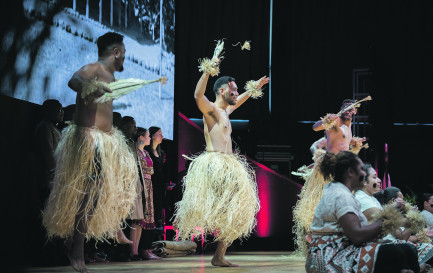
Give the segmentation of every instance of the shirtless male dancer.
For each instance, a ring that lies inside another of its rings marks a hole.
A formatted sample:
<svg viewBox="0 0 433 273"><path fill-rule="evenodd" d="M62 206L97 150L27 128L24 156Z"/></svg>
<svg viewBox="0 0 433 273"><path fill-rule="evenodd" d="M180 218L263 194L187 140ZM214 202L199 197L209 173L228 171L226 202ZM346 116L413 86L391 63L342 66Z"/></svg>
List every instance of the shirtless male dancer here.
<svg viewBox="0 0 433 273"><path fill-rule="evenodd" d="M184 194L182 200L176 204L176 211L174 224L178 229L180 238L187 239L193 234L197 234L196 227L202 228L204 234L214 233L217 243L216 251L211 262L215 266L238 266L225 259L226 248L236 239L248 236L256 224L255 216L259 208L259 204L254 172L243 157L233 153L231 135L232 130L229 115L246 101L250 96L250 92L245 92L239 95L237 85L234 78L226 76L221 77L216 80L213 89L217 99L213 103L204 95L209 77L208 73L204 72L197 84L194 95L198 108L203 114L206 147L206 151L192 161L184 181ZM258 89L269 82L269 78L265 76L259 80ZM212 59L216 62L220 61Z"/></svg>
<svg viewBox="0 0 433 273"><path fill-rule="evenodd" d="M75 122L64 131L55 154L57 165L50 196L43 214L43 222L49 237L57 236L66 239L67 255L73 268L79 272L88 272L85 266L83 251L85 238L93 237L97 240L115 238L119 241L128 241L121 230L121 225L129 213L135 198L135 185L138 178L138 172L134 158L126 143L125 138L121 132L112 126L113 116L113 104L112 100L102 103L95 103L95 99L112 92L104 83L110 84L115 81L114 71L123 71L123 65L125 57L125 48L122 35L112 32L108 32L97 39L98 53L98 61L84 66L74 73L68 84L71 89L77 92L76 101L76 113ZM163 77L158 80L164 83L167 79Z"/></svg>
<svg viewBox="0 0 433 273"><path fill-rule="evenodd" d="M326 150L335 154L341 151L349 151L350 145L357 146L361 146L362 142L366 140L365 137L361 139L357 138L352 138L352 134L351 127L352 116L357 113L357 109L358 108L354 107L344 112L340 117L335 114L330 114L330 119L334 121L335 119L335 126L325 131L327 141L326 144ZM323 121L321 120L316 122L313 126L313 131L320 131L325 129L323 125ZM344 100L341 109L343 109L348 106L355 102L352 100Z"/></svg>
<svg viewBox="0 0 433 273"><path fill-rule="evenodd" d="M351 147L361 147L365 138L357 138L352 137L351 126L352 116L357 113L356 106L340 114L341 116L334 114L329 115L330 120L335 121L335 125L325 131L325 138L322 138L315 142L310 149L314 153L314 157L315 162L308 167L309 171L304 185L299 196L299 199L293 211L293 216L295 224L294 229L296 237L296 243L299 249L306 255L307 247L306 242L309 232L309 228L312 223L316 207L319 201L322 196L323 188L330 181L326 181L320 171L320 164L322 159L322 155L326 152L331 152L336 154L341 151L349 151ZM313 125L313 131L325 130L322 119ZM346 99L342 102L341 111L356 101Z"/></svg>

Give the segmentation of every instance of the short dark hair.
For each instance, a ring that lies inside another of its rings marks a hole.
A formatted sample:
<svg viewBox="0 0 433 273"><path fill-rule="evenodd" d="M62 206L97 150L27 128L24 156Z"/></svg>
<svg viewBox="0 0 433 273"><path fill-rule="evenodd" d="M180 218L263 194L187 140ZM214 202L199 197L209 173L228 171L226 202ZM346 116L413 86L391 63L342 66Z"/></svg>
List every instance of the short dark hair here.
<svg viewBox="0 0 433 273"><path fill-rule="evenodd" d="M340 109L341 109L345 108L345 104L351 104L356 102L356 100L350 99L346 99L344 100L343 100L342 104Z"/></svg>
<svg viewBox="0 0 433 273"><path fill-rule="evenodd" d="M135 123L135 119L133 117L129 116L124 116L120 121L120 127L123 131L124 130L126 125L129 123L134 121Z"/></svg>
<svg viewBox="0 0 433 273"><path fill-rule="evenodd" d="M98 38L97 41L98 51L98 55L99 57L103 56L106 51L110 49L113 45L121 45L123 42L123 35L113 32L108 32Z"/></svg>
<svg viewBox="0 0 433 273"><path fill-rule="evenodd" d="M42 107L43 116L48 118L54 116L58 113L60 109L63 110L62 105L58 100L52 99L48 99L43 102Z"/></svg>
<svg viewBox="0 0 433 273"><path fill-rule="evenodd" d="M334 178L334 181L344 183L345 176L348 169L351 168L355 170L359 163L359 157L353 153L348 151L341 151L337 154L333 154L335 153L328 152L324 155L322 163L320 165L320 170L326 179Z"/></svg>
<svg viewBox="0 0 433 273"><path fill-rule="evenodd" d="M236 80L232 77L228 76L223 76L219 78L218 78L214 84L213 89L213 90L216 96L218 94L218 90L225 84L229 84L228 83Z"/></svg>
<svg viewBox="0 0 433 273"><path fill-rule="evenodd" d="M398 193L402 191L399 188L395 187L389 187L385 189L374 194L372 195L383 205L388 204L389 201L398 197Z"/></svg>

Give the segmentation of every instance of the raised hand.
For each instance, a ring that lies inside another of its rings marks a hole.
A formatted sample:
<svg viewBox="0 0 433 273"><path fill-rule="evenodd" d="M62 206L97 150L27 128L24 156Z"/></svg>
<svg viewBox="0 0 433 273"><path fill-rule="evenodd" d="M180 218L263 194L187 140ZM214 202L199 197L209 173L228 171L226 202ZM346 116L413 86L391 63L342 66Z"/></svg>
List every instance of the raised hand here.
<svg viewBox="0 0 433 273"><path fill-rule="evenodd" d="M213 62L215 66L218 66L220 64L221 60L219 57L213 57L211 60L212 64Z"/></svg>
<svg viewBox="0 0 433 273"><path fill-rule="evenodd" d="M166 84L167 82L167 77L163 76L165 77L161 77L157 80L159 80L161 84Z"/></svg>
<svg viewBox="0 0 433 273"><path fill-rule="evenodd" d="M265 76L263 76L263 77L259 79L259 84L258 82L257 88L260 89L266 84L269 83L269 77Z"/></svg>

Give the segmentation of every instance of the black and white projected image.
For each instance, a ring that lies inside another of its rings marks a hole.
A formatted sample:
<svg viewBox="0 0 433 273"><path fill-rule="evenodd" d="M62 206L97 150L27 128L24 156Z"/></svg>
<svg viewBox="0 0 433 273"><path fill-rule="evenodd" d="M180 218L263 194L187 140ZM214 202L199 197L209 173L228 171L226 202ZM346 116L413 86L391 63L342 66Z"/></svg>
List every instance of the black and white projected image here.
<svg viewBox="0 0 433 273"><path fill-rule="evenodd" d="M25 19L32 22L21 39L29 44L39 39L44 29L48 29L49 33L35 53L28 45L17 52L14 67L14 78L4 74L0 93L17 98L40 104L47 99L57 99L65 106L75 103L76 93L67 86L68 81L74 72L84 65L98 60L96 41L98 37L109 31L113 31L124 35L124 42L126 49L124 71L114 73L117 79L134 78L152 80L166 75L168 81L167 85L153 84L145 86L136 91L114 101L114 110L122 114L134 117L138 125L147 128L151 126L161 127L165 138L173 139L174 75L174 11L174 0L67 0L56 13L51 21L46 20L56 2L44 0L23 0ZM3 40L3 49L9 47L15 38L12 30Z"/></svg>

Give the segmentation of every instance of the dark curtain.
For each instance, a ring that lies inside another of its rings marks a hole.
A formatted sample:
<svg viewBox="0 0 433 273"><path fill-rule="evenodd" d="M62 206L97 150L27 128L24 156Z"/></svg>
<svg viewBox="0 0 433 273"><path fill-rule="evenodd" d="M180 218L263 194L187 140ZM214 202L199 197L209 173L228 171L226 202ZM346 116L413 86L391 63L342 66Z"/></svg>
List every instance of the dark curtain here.
<svg viewBox="0 0 433 273"><path fill-rule="evenodd" d="M224 58L220 66L220 76L229 75L235 78L239 89L242 93L245 82L249 80L256 80L263 76L268 75L269 53L269 1L252 1L244 0L234 1L228 0L214 1L190 0L188 1L176 1L176 53L175 65L176 69L175 92L175 110L183 113L188 117L198 118L202 117L194 101L194 91L201 74L198 70L198 59L206 57L211 58L217 40L225 38ZM262 99L255 101L251 99L232 114L231 118L246 119L254 119L261 115L266 114L268 97L266 96ZM213 102L215 98L212 88L217 77L210 77L205 95ZM251 51L241 50L241 46L231 46L239 42L243 43L247 40L251 40Z"/></svg>
<svg viewBox="0 0 433 273"><path fill-rule="evenodd" d="M433 42L432 38L433 28L433 3L429 1L375 1L371 0L353 1L292 1L274 0L273 56L273 94L276 119L282 115L291 120L315 120L326 112L338 110L343 98L352 98L352 70L356 68L370 68L373 73L373 87L371 91L377 111L387 110L388 119L393 122L432 122L432 115L423 115L423 109L428 108L429 102L425 99L433 86L433 82L429 79L433 72Z"/></svg>
<svg viewBox="0 0 433 273"><path fill-rule="evenodd" d="M366 103L370 125L369 136L370 149L363 159L378 165L380 178L386 170L390 173L392 184L400 187L405 194L413 190L419 193L425 190L433 191L430 182L426 182L432 161L428 159L433 150L430 140L433 130L432 126L414 125L397 126L393 123L433 123L429 98L433 88L432 76L433 72L433 1L405 1L401 0L385 1L364 0L358 1L308 1L296 0L292 1L274 0L274 13L272 75L273 93L272 129L280 131L287 141L295 147L295 167L311 162L308 146L322 135L311 130L311 125L300 125L298 121L318 120L324 114L338 111L343 99L352 97L352 70L358 68L368 68L372 71L371 92L374 101ZM389 165L385 164L384 144L389 144ZM293 133L285 134L283 130Z"/></svg>

